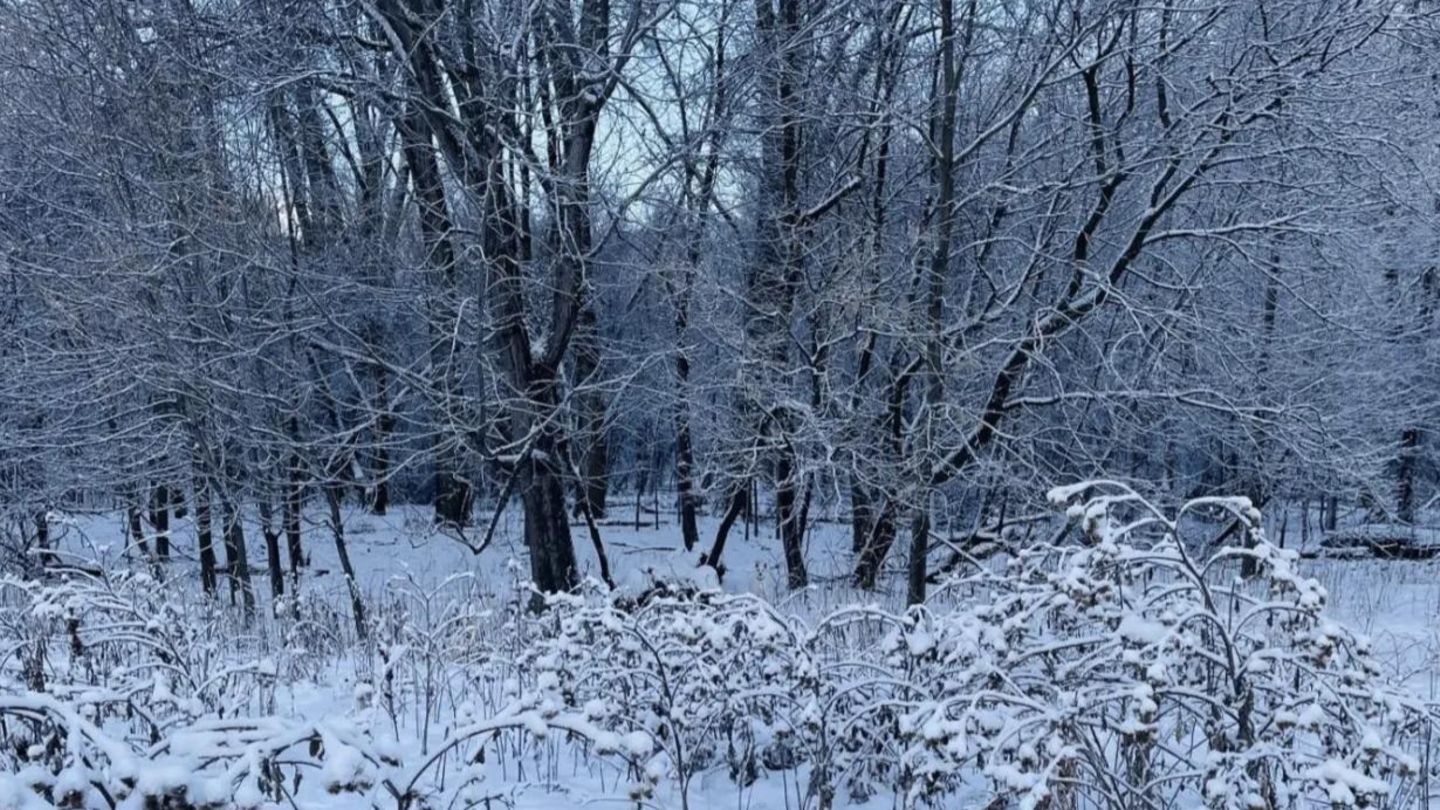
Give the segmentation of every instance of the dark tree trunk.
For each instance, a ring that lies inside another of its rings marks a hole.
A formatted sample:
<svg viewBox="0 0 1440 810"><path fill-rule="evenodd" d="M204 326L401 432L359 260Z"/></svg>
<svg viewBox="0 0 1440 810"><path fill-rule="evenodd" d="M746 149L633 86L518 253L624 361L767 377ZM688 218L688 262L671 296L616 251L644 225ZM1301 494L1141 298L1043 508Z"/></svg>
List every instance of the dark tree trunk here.
<svg viewBox="0 0 1440 810"><path fill-rule="evenodd" d="M941 335L945 286L948 280L955 219L954 166L957 109L960 68L957 64L953 0L940 0L940 97L931 126L931 135L938 147L934 169L936 192L937 233L926 280L925 331L923 374L926 384L919 440L921 471L931 469L935 446L934 433L942 417L938 412L944 405ZM928 569L928 547L930 496L934 489L930 482L922 480L913 517L911 551L908 564L907 604L916 605L924 602ZM971 0L966 35L966 47L973 27L977 4Z"/></svg>
<svg viewBox="0 0 1440 810"><path fill-rule="evenodd" d="M283 529L285 535L292 579L297 589L301 568L305 565L301 534L302 486L302 473L298 456L292 455L287 464L285 490L283 498L282 517Z"/></svg>
<svg viewBox="0 0 1440 810"><path fill-rule="evenodd" d="M224 543L227 556L226 571L229 579L232 604L237 590L246 616L253 616L255 609L255 596L250 574L247 549L242 521L236 504L227 498L222 498L222 509L224 525Z"/></svg>
<svg viewBox="0 0 1440 810"><path fill-rule="evenodd" d="M676 480L677 496L684 547L688 551L692 551L698 546L699 542L696 502L693 479L693 454L689 420L689 405L682 403L676 415L676 435L677 451ZM685 362L684 376L688 378L688 362ZM677 366L684 362L677 359Z"/></svg>
<svg viewBox="0 0 1440 810"><path fill-rule="evenodd" d="M586 387L598 384L600 365L600 351L597 319L593 307L587 306L579 314L574 348L575 380L582 389L578 395L580 442L582 453L581 477L577 489L577 515L583 505L595 520L602 520L607 516L609 448L605 425L607 405L603 391ZM584 232L584 249L588 252L588 215L585 222L574 227ZM573 249L581 250L580 244Z"/></svg>
<svg viewBox="0 0 1440 810"><path fill-rule="evenodd" d="M284 574L281 556L280 535L274 524L272 506L268 499L262 498L258 505L261 521L261 527L266 546L267 564L273 602L278 604L284 595Z"/></svg>
<svg viewBox="0 0 1440 810"><path fill-rule="evenodd" d="M926 562L928 556L930 525L930 517L928 509L917 509L912 521L911 532L910 563L907 567L907 605L916 605L923 604L926 598L928 566Z"/></svg>
<svg viewBox="0 0 1440 810"><path fill-rule="evenodd" d="M879 574L897 536L896 495L882 490L869 497L868 509L873 516L856 562L855 581L857 586L866 590L874 590ZM903 456L904 406L911 374L906 369L890 387L887 407L888 457L898 464ZM879 511L875 511L875 496L884 496Z"/></svg>
<svg viewBox="0 0 1440 810"><path fill-rule="evenodd" d="M858 558L870 543L870 536L878 516L874 514L876 498L862 479L861 468L865 461L860 455L877 447L875 442L868 440L873 429L869 418L861 411L870 375L876 360L879 331L872 331L864 337L860 350L854 386L850 400L850 408L858 420L858 450L854 452L850 474L850 490L852 553ZM885 254L885 226L888 200L886 194L892 127L889 117L883 117L884 122L879 130L870 207L870 235L871 255L878 257ZM876 33L876 51L883 54L881 66L875 71L871 114L880 114L880 105L889 103L893 97L896 81L892 63L898 52L894 45L901 40L888 26ZM868 149L870 135L868 130L863 137L861 164ZM889 25L894 25L901 8L898 4L892 9ZM870 567L869 588L873 588L877 564Z"/></svg>
<svg viewBox="0 0 1440 810"><path fill-rule="evenodd" d="M1417 457L1421 439L1420 430L1415 427L1409 427L1402 431L1399 452L1397 460L1397 517L1400 522L1406 524L1413 524L1415 520L1415 471L1418 461Z"/></svg>
<svg viewBox="0 0 1440 810"><path fill-rule="evenodd" d="M432 284L438 295L432 305L430 336L430 373L437 376L439 398L434 453L434 487L433 500L435 520L438 524L459 527L468 526L471 495L469 484L462 478L456 446L450 435L460 422L455 402L460 384L454 361L454 351L449 342L457 320L454 303L457 255L452 240L452 225L443 181L431 139L431 132L420 110L412 108L402 119L403 150L414 188L426 264L434 278Z"/></svg>
<svg viewBox="0 0 1440 810"><path fill-rule="evenodd" d="M781 0L778 9L768 0L754 4L756 36L765 57L756 69L761 83L766 125L761 145L761 181L753 255L744 281L748 308L745 329L750 379L743 384L749 400L741 404L760 443L768 432L776 434L763 462L776 487L776 514L789 583L799 588L808 582L796 511L799 470L795 449L786 433L791 427L784 402L793 382L790 374L792 317L796 292L803 279L804 255L800 232L804 226L800 205L800 156L802 121L799 111L799 42L801 3L797 0Z"/></svg>
<svg viewBox="0 0 1440 810"><path fill-rule="evenodd" d="M35 513L34 517L35 533L35 546L42 567L46 566L52 558L50 528L47 511L42 509Z"/></svg>
<svg viewBox="0 0 1440 810"><path fill-rule="evenodd" d="M372 474L374 481L370 505L372 513L378 516L386 516L390 502L390 493L389 482L391 464L388 443L395 430L395 418L391 409L390 394L390 378L388 370L382 365L376 365L374 373L376 384L376 407L378 411L374 433L374 457Z"/></svg>
<svg viewBox="0 0 1440 810"><path fill-rule="evenodd" d="M852 554L860 555L867 545L871 528L871 505L868 493L859 480L859 475L851 473L850 499Z"/></svg>
<svg viewBox="0 0 1440 810"><path fill-rule="evenodd" d="M364 640L368 635L368 626L365 606L359 588L354 568L348 553L348 545L345 537L343 518L341 509L342 495L342 488L335 485L327 485L322 487L328 511L329 522L338 558L352 603L352 615L358 638Z"/></svg>
<svg viewBox="0 0 1440 810"><path fill-rule="evenodd" d="M552 593L572 590L578 583L577 565L569 525L561 476L553 466L556 449L554 441L544 441L529 458L521 463L524 468L516 473L528 477L523 484L522 500L526 541L530 556L532 582L543 593ZM543 598L537 595L531 605L537 609L543 606Z"/></svg>
<svg viewBox="0 0 1440 810"><path fill-rule="evenodd" d="M726 111L725 74L726 47L724 26L719 26L716 33L713 70L714 80L711 102L710 120L717 123L710 141L709 152L692 204L693 218L688 236L686 262L670 294L675 307L674 322L676 344L675 361L677 392L674 420L676 439L676 485L683 544L687 551L693 551L699 544L694 452L691 428L691 365L686 346L689 332L690 301L695 277L700 265L704 221L712 202L724 128L717 125Z"/></svg>
<svg viewBox="0 0 1440 810"><path fill-rule="evenodd" d="M209 485L203 477L197 477L194 486L195 518L198 550L201 572L202 588L208 596L215 597L217 589L217 567L213 539L212 499Z"/></svg>
<svg viewBox="0 0 1440 810"><path fill-rule="evenodd" d="M155 532L156 555L160 562L167 562L170 557L170 540L169 511L172 499L169 490L164 484L155 487L152 493L150 516L150 522Z"/></svg>
<svg viewBox="0 0 1440 810"><path fill-rule="evenodd" d="M468 526L471 500L471 489L469 484L462 479L456 471L458 461L454 452L447 449L438 449L437 454L434 503L435 519L438 524L461 528Z"/></svg>
<svg viewBox="0 0 1440 810"><path fill-rule="evenodd" d="M613 591L617 586L611 571L608 558L598 526L594 517L590 512L588 506L582 501L579 506L586 524L588 533L596 556L602 581Z"/></svg>
<svg viewBox="0 0 1440 810"><path fill-rule="evenodd" d="M132 504L127 507L127 523L131 542L141 553L145 559L149 560L151 556L147 539L145 535L141 511L138 505Z"/></svg>
<svg viewBox="0 0 1440 810"><path fill-rule="evenodd" d="M855 585L865 590L873 590L876 586L879 574L897 535L893 502L887 499L876 516L865 539L857 562L855 574Z"/></svg>
<svg viewBox="0 0 1440 810"><path fill-rule="evenodd" d="M558 112L563 120L547 133L557 198L557 235L563 240L549 282L551 312L544 346L537 345L528 324L526 280L520 263L528 220L526 208L515 200L506 144L499 139L495 110L521 97L526 85L513 75L495 75L489 65L463 59L452 65L437 57L432 30L415 4L384 0L377 7L403 48L409 83L419 98L402 121L407 164L429 172L437 145L457 178L474 190L481 252L488 266L488 300L493 316L493 344L509 379L509 434L518 438L537 426L542 432L517 466L534 584L542 591L566 590L574 585L576 572L557 452L560 444L552 432L560 422L559 372L567 357L587 292L585 264L589 257L588 165L600 109L608 92L604 82L571 72L577 48L608 61L608 2L584 2L577 42L563 42L549 54L555 103L543 102L547 115ZM448 221L442 223L443 187L436 178L414 176L417 201L431 221L422 228L435 233L449 232ZM430 260L437 266L453 265L453 257L437 253L448 240L431 239ZM546 28L546 36L568 33ZM455 107L455 116L438 112Z"/></svg>
<svg viewBox="0 0 1440 810"><path fill-rule="evenodd" d="M793 590L804 588L809 584L808 573L805 562L803 540L803 522L797 508L797 474L792 453L788 448L783 451L777 466L776 476L778 482L776 494L776 509L783 554L786 563L788 587Z"/></svg>
<svg viewBox="0 0 1440 810"><path fill-rule="evenodd" d="M748 509L750 482L744 479L734 482L728 502L727 509L717 530L716 536L709 553L702 558L702 565L707 565L715 569L718 575L723 576L725 570L721 562L726 543L734 524Z"/></svg>

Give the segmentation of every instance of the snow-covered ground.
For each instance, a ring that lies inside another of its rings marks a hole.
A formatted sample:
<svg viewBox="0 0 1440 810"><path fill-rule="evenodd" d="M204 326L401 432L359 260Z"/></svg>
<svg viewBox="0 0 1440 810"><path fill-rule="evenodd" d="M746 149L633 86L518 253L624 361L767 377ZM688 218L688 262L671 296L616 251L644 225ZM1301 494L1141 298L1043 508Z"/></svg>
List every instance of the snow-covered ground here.
<svg viewBox="0 0 1440 810"><path fill-rule="evenodd" d="M499 635L521 596L527 568L519 512L502 516L494 544L479 554L434 528L429 507L400 506L380 517L354 505L344 508L344 533L362 598L377 625L394 629L393 637L358 643L348 616L349 597L331 531L322 510L307 511L302 531L308 564L301 575L297 608L293 591L277 613L265 570L265 549L258 514L243 515L254 589L259 603L255 619L245 624L221 580L221 618L210 617L209 629L236 633L238 637L216 647L221 654L241 649L261 651L263 665L280 675L237 707L297 724L353 724L356 717L375 718L374 697L386 666L395 673L397 716L380 721L400 748L427 751L458 725L466 703L481 697L485 710L496 711L505 703L500 684L465 683L462 668L443 673L425 667L434 661L413 651L418 635L444 632L447 621L475 621ZM817 521L808 556L815 587L800 593L787 592L783 564L771 525L736 526L727 545L725 591L754 594L799 615L818 615L859 600L903 602L903 584L887 582L895 593L861 594L849 586L848 526ZM492 764L494 784L473 795L479 803L459 806L534 808L609 806L629 804L621 767L575 758L565 746L513 744L512 758ZM620 591L637 594L660 582L714 586L714 573L696 567L699 552L684 552L673 515L662 515L659 526L648 512L640 523L615 517L600 528ZM67 562L108 572L153 570L127 538L124 512L56 515L55 538ZM804 803L803 788L791 773L739 790L721 768L698 776L688 790L690 807L789 808ZM201 602L193 519L171 519L172 561L163 567L164 591L180 601ZM598 578L598 564L583 523L571 525L583 578ZM304 791L303 808L355 807L355 795ZM679 807L672 785L661 780L654 802L660 807ZM703 517L701 539L712 539L719 519ZM11 808L0 789L0 808Z"/></svg>
<svg viewBox="0 0 1440 810"><path fill-rule="evenodd" d="M680 741L655 732L667 713L645 706L637 717L626 692L633 684L596 675L620 638L698 639L727 633L757 634L748 643L770 652L762 665L737 654L658 671L684 674L658 694L700 690L665 711L705 705L723 714L776 684L808 684L813 661L826 662L843 682L902 639L911 675L936 664L933 649L988 643L976 622L994 595L974 583L941 594L936 613L959 606L954 625L905 624L902 576L897 569L869 593L850 585L849 526L817 521L807 549L812 585L789 593L772 525L737 526L727 549L724 591L760 600L722 604L650 629L654 634L604 635L618 621L629 620L594 601L558 607L549 618L529 617L523 607L524 554L518 514L502 516L497 542L480 554L432 529L428 509L400 508L378 517L351 507L345 511L345 535L367 613L368 638L359 640L350 615L350 594L321 514L309 514L303 532L310 560L294 593L278 607L270 596L257 516L245 516L259 610L248 622L230 605L223 582L218 606L201 599L193 527L186 518L172 525L174 557L155 581L151 569L125 541L123 514L66 515L56 537L68 556L99 568L116 583L44 596L52 608L37 610L16 585L0 591L11 615L0 635L9 646L0 660L0 710L41 712L35 689L24 690L26 643L39 643L16 615L76 617L85 644L102 642L106 632L96 622L114 622L119 634L145 627L185 648L148 672L127 671L130 662L72 655L63 623L52 624L43 690L79 706L74 723L90 716L115 738L135 735L135 721L102 707L121 699L105 690L144 689L143 698L123 697L181 722L164 754L183 754L228 761L237 746L268 734L290 734L302 755L283 754L281 786L238 775L244 756L222 774L196 775L143 765L142 791L184 785L187 798L222 796L220 806L379 807L621 807L790 809L816 806L889 807L929 796L912 782L926 768L955 755L948 727L918 733L936 749L893 741L896 758L913 770L907 790L885 782L901 772L879 769L875 791L839 789L831 796L815 790L814 761L845 762L846 779L880 766L854 755L796 753L801 725L831 729L795 696L793 716L770 716L731 736L731 749L670 749ZM1371 640L1373 659L1386 679L1409 690L1419 707L1440 699L1440 562L1322 559L1292 561L1328 592L1327 622L1335 619ZM683 552L672 516L642 514L641 526L615 518L601 528L620 589L633 597L660 581L708 587L714 574L696 572L694 552ZM1014 773L981 768L968 776L957 771L939 806L983 806L1008 778L1015 807L1044 807L1025 798L1037 789L1019 764ZM1161 650L1172 628L1163 605L1149 618L1126 618L1117 631L1117 649ZM795 628L831 627L828 637L854 643L854 653L800 649ZM1326 785L1348 784L1363 795L1362 765L1333 757L1339 771L1303 777ZM43 807L15 780L0 780L0 809ZM573 527L581 568L595 576L596 561L583 526ZM757 774L734 772L737 738L756 751ZM557 711L597 677L615 691ZM1046 757L1041 750L995 749L1023 763ZM1056 709L1085 691L1085 682L1055 692ZM1078 606L1089 603L1072 593L1088 580L1054 581ZM639 730L617 730L618 708L595 708L612 700L627 708L624 719ZM1168 723L1124 708L1122 723ZM161 615L135 616L133 625L115 618L134 605ZM416 785L407 806L394 793L403 777ZM909 709L917 718L945 703L920 701ZM191 626L179 634L155 630L157 621ZM570 612L577 627L557 628L553 615ZM21 780L44 780L37 765L20 771ZM1151 666L1180 666L1173 649ZM822 711L849 705L836 690ZM713 538L716 521L705 519L701 539ZM983 641L942 642L948 632ZM1016 611L1041 596L1015 596ZM90 689L74 692L75 681L90 678ZM203 674L203 688L180 682Z"/></svg>

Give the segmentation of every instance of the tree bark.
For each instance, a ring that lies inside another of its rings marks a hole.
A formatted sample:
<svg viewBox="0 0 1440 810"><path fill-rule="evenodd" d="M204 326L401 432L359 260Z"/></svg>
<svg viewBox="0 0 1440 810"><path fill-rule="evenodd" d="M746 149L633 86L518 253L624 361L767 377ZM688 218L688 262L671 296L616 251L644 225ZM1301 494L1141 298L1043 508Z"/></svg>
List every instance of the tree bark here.
<svg viewBox="0 0 1440 810"><path fill-rule="evenodd" d="M556 448L553 439L542 442L521 465L523 470L518 473L527 476L522 492L526 542L530 554L531 580L542 594L573 590L578 584L578 571L569 525L560 472L554 468ZM538 593L532 600L532 608L543 608L543 597Z"/></svg>
<svg viewBox="0 0 1440 810"><path fill-rule="evenodd" d="M928 557L930 526L930 514L928 509L917 509L912 521L911 533L910 563L907 569L907 605L916 605L923 604L926 598L928 566L923 563Z"/></svg>
<svg viewBox="0 0 1440 810"><path fill-rule="evenodd" d="M155 539L156 555L159 562L168 562L170 555L170 540L169 511L171 504L171 496L169 490L163 483L153 488L151 503L150 522L155 532Z"/></svg>
<svg viewBox="0 0 1440 810"><path fill-rule="evenodd" d="M42 565L49 559L50 543L50 528L47 510L41 509L34 514L35 536L35 547L41 554Z"/></svg>
<svg viewBox="0 0 1440 810"><path fill-rule="evenodd" d="M305 564L301 534L302 484L303 479L299 455L292 453L286 464L282 514L283 531L285 535L292 579L294 586L298 590L300 570ZM292 419L292 429L296 428Z"/></svg>
<svg viewBox="0 0 1440 810"><path fill-rule="evenodd" d="M687 403L677 407L676 422L676 480L677 498L684 549L692 552L699 544L696 498L694 491L693 472L694 466L692 442L689 423L689 408Z"/></svg>
<svg viewBox="0 0 1440 810"><path fill-rule="evenodd" d="M723 578L724 570L722 560L726 542L735 522L745 513L748 508L750 481L742 479L733 483L728 503L727 510L723 516L710 551L702 557L702 564L714 568Z"/></svg>
<svg viewBox="0 0 1440 810"><path fill-rule="evenodd" d="M805 587L808 581L795 506L800 467L794 446L786 433L792 426L782 392L790 387L790 333L795 293L802 280L804 253L797 231L802 227L799 193L801 119L798 107L800 0L780 0L778 12L770 0L755 0L756 36L767 58L760 66L767 124L762 140L760 211L757 216L755 248L745 282L749 311L745 325L746 349L750 356L752 377L744 383L749 401L743 404L760 443L767 432L775 434L762 460L775 484L778 528L787 569L787 582L793 588Z"/></svg>
<svg viewBox="0 0 1440 810"><path fill-rule="evenodd" d="M582 453L581 476L577 490L576 513L581 514L582 505L594 520L603 520L607 515L607 503L609 491L609 446L605 424L607 404L604 392L596 387L600 378L599 328L594 307L587 305L579 314L574 350L575 381L583 389L578 395L579 437ZM589 217L587 212L573 229L584 234L585 252L589 250ZM576 244L572 249L578 252L581 248Z"/></svg>
<svg viewBox="0 0 1440 810"><path fill-rule="evenodd" d="M456 253L452 241L452 226L439 165L431 140L431 132L422 114L412 107L402 119L403 150L414 188L427 266L435 277L436 301L432 303L430 345L431 373L437 376L439 402L434 439L434 506L436 523L459 527L467 526L472 495L468 483L461 478L455 444L449 435L459 428L455 400L459 392L459 381L454 369L453 346L448 342L456 327L457 316L450 298L455 294Z"/></svg>
<svg viewBox="0 0 1440 810"><path fill-rule="evenodd" d="M127 508L128 529L131 543L139 550L145 559L149 560L151 556L148 541L145 535L140 507L132 502Z"/></svg>
<svg viewBox="0 0 1440 810"><path fill-rule="evenodd" d="M268 499L262 497L258 504L262 532L266 546L267 564L273 603L279 604L285 593L284 572L281 558L280 539L280 532L276 531L273 519L273 509Z"/></svg>
<svg viewBox="0 0 1440 810"><path fill-rule="evenodd" d="M395 430L395 417L391 407L389 371L382 364L376 364L373 371L376 385L375 404L377 411L373 440L373 462L371 474L374 481L371 493L370 504L372 515L383 516L387 514L390 503L390 489L391 461L388 443Z"/></svg>
<svg viewBox="0 0 1440 810"><path fill-rule="evenodd" d="M776 475L778 482L776 496L776 510L787 574L787 585L791 590L804 589L809 583L804 554L803 520L797 508L797 483L798 473L793 466L794 462L793 455L786 451L778 461Z"/></svg>
<svg viewBox="0 0 1440 810"><path fill-rule="evenodd" d="M255 595L250 574L247 549L242 521L237 506L230 498L222 496L222 510L224 525L224 543L227 556L226 570L230 583L232 603L238 590L244 612L247 617L253 616L255 609Z"/></svg>
<svg viewBox="0 0 1440 810"><path fill-rule="evenodd" d="M202 588L205 594L213 598L217 590L217 566L213 540L212 498L209 483L203 476L196 476L193 486L194 490L195 516L198 552L201 570Z"/></svg>
<svg viewBox="0 0 1440 810"><path fill-rule="evenodd" d="M364 641L368 636L368 625L365 606L359 588L354 567L348 552L348 546L345 535L343 517L341 509L343 488L334 484L328 484L322 488L328 511L328 520L341 569L352 604L352 617L358 638Z"/></svg>
<svg viewBox="0 0 1440 810"><path fill-rule="evenodd" d="M1415 520L1415 472L1421 433L1417 427L1410 426L1404 429L1401 435L1400 449L1397 461L1397 519L1403 524L1413 524Z"/></svg>
<svg viewBox="0 0 1440 810"><path fill-rule="evenodd" d="M896 538L896 530L895 509L893 501L887 497L870 528L857 561L854 579L856 586L864 590L872 590L876 587L879 574Z"/></svg>
<svg viewBox="0 0 1440 810"><path fill-rule="evenodd" d="M944 401L943 367L941 329L943 317L945 284L948 280L955 219L954 171L957 103L961 69L957 62L953 0L939 0L940 28L940 53L939 88L942 95L936 107L931 132L938 149L935 165L937 231L926 284L924 369L925 391L917 457L921 465L921 484L915 506L908 573L907 604L920 604L925 600L928 562L928 542L932 486L923 477L923 471L933 464L934 435ZM976 1L970 0L966 29L966 48L974 25Z"/></svg>

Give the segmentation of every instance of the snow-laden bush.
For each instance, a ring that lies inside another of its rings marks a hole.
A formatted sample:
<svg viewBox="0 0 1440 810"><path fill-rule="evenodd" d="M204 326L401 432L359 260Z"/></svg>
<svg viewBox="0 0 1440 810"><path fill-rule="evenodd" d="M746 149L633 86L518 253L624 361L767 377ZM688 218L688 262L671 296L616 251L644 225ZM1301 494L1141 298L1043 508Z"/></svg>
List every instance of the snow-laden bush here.
<svg viewBox="0 0 1440 810"><path fill-rule="evenodd" d="M254 658L223 610L141 574L85 575L47 582L6 581L0 613L0 808L308 808L330 793L346 806L407 810L484 804L503 795L496 763L514 762L517 782L557 785L559 760L574 762L641 807L698 807L697 777L714 774L742 791L780 781L797 806L822 810L850 801L1023 810L1404 808L1428 781L1436 708L1386 683L1361 638L1325 616L1325 589L1299 573L1297 556L1266 543L1257 512L1243 499L1197 499L1169 516L1121 484L1098 482L1052 492L1073 529L1054 544L1032 546L946 583L928 605L898 613L859 604L807 623L752 595L657 588L636 599L591 585L532 614L522 590L507 606L482 604L462 580L429 587L406 580L375 605L369 644L349 657L358 683L350 707L316 723L274 716L276 683L322 666L286 663L303 617L291 616L270 632L282 661ZM1236 547L1214 548L1213 535L1236 538Z"/></svg>
<svg viewBox="0 0 1440 810"><path fill-rule="evenodd" d="M689 784L696 774L720 768L742 786L755 782L763 770L792 770L808 759L808 741L814 737L816 695L823 689L816 663L807 649L808 630L755 596L658 588L638 600L619 598L593 587L578 595L554 597L539 624L543 637L521 661L562 701L611 727L633 727L636 731L596 741L600 753L618 749L648 763L640 774L638 799L650 795L643 787L669 775L677 779L681 807L690 807Z"/></svg>
<svg viewBox="0 0 1440 810"><path fill-rule="evenodd" d="M883 661L891 686L866 711L885 719L894 738L871 734L868 742L895 748L894 784L910 802L965 790L980 793L994 807L1041 808L1202 806L1225 809L1400 806L1419 776L1419 752L1429 739L1432 710L1383 682L1363 640L1324 616L1325 589L1296 572L1297 555L1266 543L1257 513L1244 498L1190 501L1172 519L1124 486L1102 483L1053 491L1052 498L1078 525L1080 537L1070 545L1027 548L1004 567L950 585L974 595L946 613L921 608L893 618ZM1246 544L1196 557L1182 540L1180 530L1201 514L1233 521Z"/></svg>
<svg viewBox="0 0 1440 810"><path fill-rule="evenodd" d="M416 746L407 735L428 730L440 696L487 686L465 680L507 668L477 665L477 640L475 619L484 611L447 606L425 615L432 592L417 594L400 588L411 608L382 611L384 642L377 644L377 666L356 668L373 676L358 683L350 710L316 723L277 716L273 692L280 675L304 670L243 655L256 646L214 603L183 596L178 582L162 583L146 573L68 573L62 578L40 581L5 580L0 626L0 808L106 808L110 810L205 810L307 807L317 793L346 795L354 806L406 810L444 806L483 787L485 752L507 737L580 743L633 772L643 769L630 749L610 744L613 739L635 739L630 728L567 706L544 673L513 677L481 701L467 697L445 720L437 738ZM308 618L294 617L279 633L287 655ZM427 720L401 729L409 710ZM504 645L522 638L514 631Z"/></svg>
<svg viewBox="0 0 1440 810"><path fill-rule="evenodd" d="M0 582L7 599L3 622L26 643L14 653L25 656L26 687L85 708L90 719L112 729L122 725L128 734L151 742L208 714L226 716L268 714L276 673L274 660L249 656L243 636L225 613L212 604L185 596L185 583L159 581L146 571L105 574L74 570L61 577L38 581L9 579Z"/></svg>
<svg viewBox="0 0 1440 810"><path fill-rule="evenodd" d="M637 755L657 754L654 765L678 780L683 805L694 774L720 768L743 786L765 771L795 770L804 774L810 803L828 808L842 790L858 801L893 789L907 805L953 797L1015 808L1204 806L1228 810L1309 806L1378 807L1392 804L1415 784L1432 721L1430 707L1385 684L1362 639L1324 616L1324 588L1296 572L1297 556L1266 543L1257 512L1244 499L1202 499L1185 504L1172 518L1120 485L1097 483L1052 493L1076 527L1067 543L1026 548L1001 566L949 582L943 602L897 614L870 607L846 608L809 626L752 596L661 591L636 604L598 592L556 599L539 626L543 638L523 661L567 703L598 717L623 717L649 738L625 741ZM1182 530L1214 526L1217 517L1242 544L1197 555L1182 541Z"/></svg>

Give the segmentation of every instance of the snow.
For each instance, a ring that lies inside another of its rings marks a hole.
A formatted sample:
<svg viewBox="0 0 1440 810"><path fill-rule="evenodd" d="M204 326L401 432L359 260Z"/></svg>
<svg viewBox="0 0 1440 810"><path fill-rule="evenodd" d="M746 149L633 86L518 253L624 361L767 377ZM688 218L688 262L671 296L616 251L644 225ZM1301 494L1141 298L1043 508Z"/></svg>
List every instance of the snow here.
<svg viewBox="0 0 1440 810"><path fill-rule="evenodd" d="M722 596L708 572L684 578L696 555L677 550L674 526L604 526L605 542L626 598L642 597L641 605L618 609L597 583L538 617L525 618L514 519L504 516L497 547L479 556L436 533L411 509L383 518L346 513L358 584L373 613L374 637L362 644L347 621L348 598L319 520L306 532L313 563L287 616L267 616L261 575L262 615L242 633L232 610L199 605L188 560L168 567L162 580L144 574L116 580L103 611L164 593L152 612L131 617L139 632L196 651L159 669L131 660L59 700L45 695L0 696L0 711L54 712L75 728L90 728L114 764L96 771L75 764L52 773L35 766L0 780L0 807L34 808L35 784L56 793L89 791L90 774L136 773L135 794L225 797L241 808L273 802L266 762L316 759L316 767L298 771L300 810L387 803L392 786L479 802L501 795L516 808L577 807L638 796L665 806L736 806L780 810L817 777L809 741L819 730L847 741L827 766L833 773L864 774L873 787L836 784L835 807L887 807L898 774L855 752L885 751L918 779L907 792L916 799L1007 794L1015 807L1047 807L1086 747L1067 740L1067 722L1094 720L1132 745L1171 733L1176 702L1195 700L1198 666L1229 654L1206 646L1216 627L1232 627L1246 678L1290 683L1295 655L1311 656L1350 681L1386 670L1414 683L1440 668L1440 645L1414 604L1440 605L1440 584L1418 572L1386 591L1365 578L1378 563L1300 561L1294 553L1261 546L1269 577L1253 591L1264 599L1235 602L1220 625L1199 620L1170 568L1115 579L1119 569L1150 566L1180 553L1178 544L1136 545L1132 537L1173 524L1131 520L1136 501L1114 497L1081 505L1077 520L1109 527L1105 543L996 563L925 609L903 613L894 590L861 595L848 586L847 527L822 525L811 551L817 585L793 595L783 591L783 567L774 538L734 539ZM1270 713L1266 744L1290 746L1324 734L1350 740L1348 753L1307 759L1285 791L1355 807L1392 788L1373 760L1415 773L1424 759L1394 740L1421 702L1381 685L1369 690L1363 723L1352 726L1327 680L1316 680ZM1258 796L1240 759L1213 751L1196 757L1218 773L1194 784L1194 796L1244 808ZM126 726L108 707L123 691L172 731L166 748L143 754L110 738ZM80 614L84 633L99 633L98 594L68 583L36 600L33 616L59 625ZM121 572L118 515L76 517L65 541ZM757 776L738 780L730 756L750 750ZM582 527L576 529L582 567L595 570ZM656 583L678 580L693 588L654 593ZM700 763L688 779L680 779L679 761ZM196 769L199 755L228 766ZM186 548L184 524L176 527L177 548ZM1361 593L1379 593L1382 601L1356 602ZM950 594L989 593L973 602ZM1381 633L1353 632L1347 620Z"/></svg>
<svg viewBox="0 0 1440 810"><path fill-rule="evenodd" d="M1362 556L1372 554L1383 556L1404 556L1427 557L1440 554L1440 527L1394 524L1362 524L1344 527L1328 533L1321 540L1321 550L1328 554L1343 556Z"/></svg>
<svg viewBox="0 0 1440 810"><path fill-rule="evenodd" d="M1132 613L1124 616L1121 620L1118 631L1123 639L1139 644L1155 644L1164 640L1168 634L1168 629L1162 624Z"/></svg>

